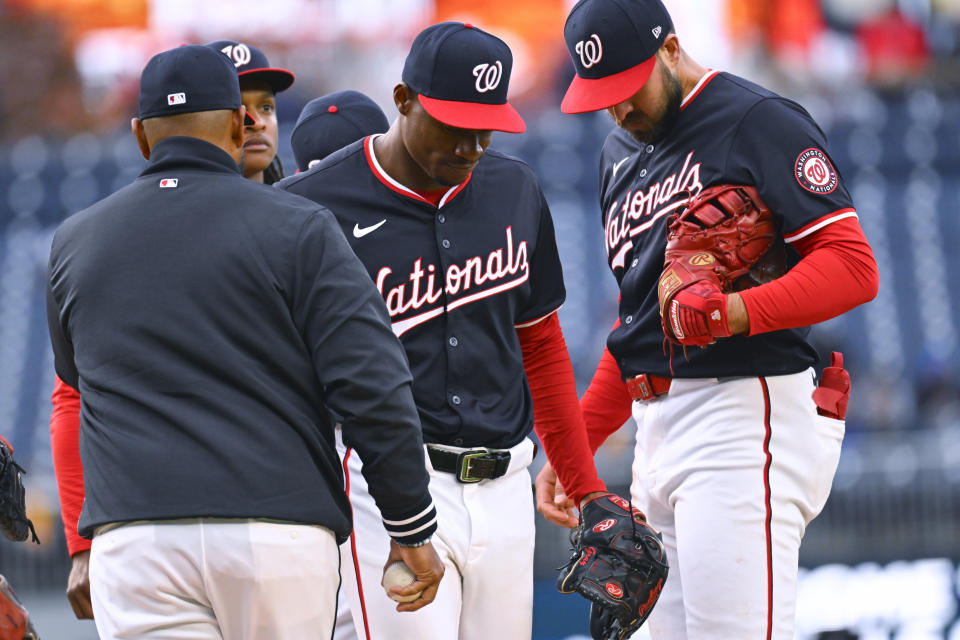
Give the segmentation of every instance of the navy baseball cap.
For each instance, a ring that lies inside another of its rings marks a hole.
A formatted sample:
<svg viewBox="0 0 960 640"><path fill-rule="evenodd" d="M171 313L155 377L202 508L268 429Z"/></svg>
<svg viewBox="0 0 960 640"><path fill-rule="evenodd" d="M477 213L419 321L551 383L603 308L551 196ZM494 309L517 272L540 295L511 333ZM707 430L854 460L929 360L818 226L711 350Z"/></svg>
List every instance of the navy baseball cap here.
<svg viewBox="0 0 960 640"><path fill-rule="evenodd" d="M154 117L215 110L235 110L242 104L238 78L234 68L224 56L204 46L198 45L186 45L157 54L150 59L141 74L138 109L138 119L143 120Z"/></svg>
<svg viewBox="0 0 960 640"><path fill-rule="evenodd" d="M262 79L269 85L274 93L278 93L288 88L293 84L295 77L291 71L284 69L271 67L266 55L255 46L231 40L218 40L205 45L226 55L234 65L240 78L248 77Z"/></svg>
<svg viewBox="0 0 960 640"><path fill-rule="evenodd" d="M300 172L309 169L312 161L322 159L337 150L371 134L386 132L389 127L389 123L382 109L369 97L358 91L348 90L329 94L310 101L301 111L291 135L291 146Z"/></svg>
<svg viewBox="0 0 960 640"><path fill-rule="evenodd" d="M670 15L660 0L580 0L571 10L564 27L564 38L575 67L576 74L562 101L561 110L566 113L580 113L604 109L624 101L642 88L649 78L655 65L657 52L673 28Z"/></svg>
<svg viewBox="0 0 960 640"><path fill-rule="evenodd" d="M459 128L482 130L496 130L517 133L525 131L525 125L519 114L507 101L507 93L512 64L512 53L504 41L469 24L457 22L444 22L427 27L416 38L406 59L402 75L402 81L419 94L419 101L427 113L444 124Z"/></svg>

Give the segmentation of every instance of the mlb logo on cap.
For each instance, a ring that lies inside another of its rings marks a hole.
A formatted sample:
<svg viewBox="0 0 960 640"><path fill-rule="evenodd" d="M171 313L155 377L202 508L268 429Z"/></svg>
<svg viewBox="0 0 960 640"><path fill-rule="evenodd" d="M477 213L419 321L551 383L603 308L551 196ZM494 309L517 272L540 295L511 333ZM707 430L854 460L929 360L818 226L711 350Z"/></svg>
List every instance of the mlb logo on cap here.
<svg viewBox="0 0 960 640"><path fill-rule="evenodd" d="M142 120L188 113L217 110L235 110L242 106L242 102L237 73L232 63L223 54L200 45L186 45L159 53L151 58L141 73L138 107L138 118Z"/></svg>
<svg viewBox="0 0 960 640"><path fill-rule="evenodd" d="M160 188L176 188L178 185L178 178L167 178L165 179L161 179L160 184L159 183Z"/></svg>

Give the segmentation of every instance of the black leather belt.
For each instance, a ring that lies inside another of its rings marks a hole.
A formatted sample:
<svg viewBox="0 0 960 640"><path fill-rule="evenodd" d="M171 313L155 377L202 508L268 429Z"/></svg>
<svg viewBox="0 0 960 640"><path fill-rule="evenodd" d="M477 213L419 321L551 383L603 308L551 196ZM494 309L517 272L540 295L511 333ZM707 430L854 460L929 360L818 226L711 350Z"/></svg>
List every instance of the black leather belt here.
<svg viewBox="0 0 960 640"><path fill-rule="evenodd" d="M511 458L511 452L507 451L478 448L454 451L437 448L428 444L427 450L432 466L436 470L454 474L457 480L462 483L474 483L486 479L493 479L501 477L506 474Z"/></svg>

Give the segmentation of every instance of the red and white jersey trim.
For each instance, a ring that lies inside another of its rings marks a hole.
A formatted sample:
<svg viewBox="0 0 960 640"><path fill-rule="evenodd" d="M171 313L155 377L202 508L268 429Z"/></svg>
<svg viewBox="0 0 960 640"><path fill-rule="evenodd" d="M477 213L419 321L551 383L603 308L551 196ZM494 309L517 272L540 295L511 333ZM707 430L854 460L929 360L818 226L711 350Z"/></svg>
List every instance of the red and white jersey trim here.
<svg viewBox="0 0 960 640"><path fill-rule="evenodd" d="M680 105L680 110L684 109L715 76L720 72L716 70L708 70L707 74L704 74L693 88L683 99Z"/></svg>
<svg viewBox="0 0 960 640"><path fill-rule="evenodd" d="M826 215L810 223L791 233L783 235L785 243L791 243L806 237L820 229L828 225L843 219L850 218L858 218L856 211L851 208L847 208Z"/></svg>
<svg viewBox="0 0 960 640"><path fill-rule="evenodd" d="M374 134L367 137L364 142L365 154L372 172L383 183L392 190L396 192L421 202L433 205L431 201L425 198L415 191L403 185L387 174L380 165L375 155L373 144L374 140L385 134ZM472 172L464 182L449 189L440 200L436 208L441 208L470 182Z"/></svg>
<svg viewBox="0 0 960 640"><path fill-rule="evenodd" d="M558 312L562 305L554 310L534 320L525 323L519 324L514 324L515 328L524 328L532 326L537 324L545 320L554 314Z"/></svg>

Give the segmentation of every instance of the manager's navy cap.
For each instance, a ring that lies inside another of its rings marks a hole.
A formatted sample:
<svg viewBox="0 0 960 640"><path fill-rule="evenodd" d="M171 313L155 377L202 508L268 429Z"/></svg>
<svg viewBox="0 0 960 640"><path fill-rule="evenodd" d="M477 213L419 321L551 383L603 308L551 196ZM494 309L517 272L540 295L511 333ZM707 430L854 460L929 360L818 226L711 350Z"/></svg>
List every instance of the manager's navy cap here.
<svg viewBox="0 0 960 640"><path fill-rule="evenodd" d="M564 27L565 41L576 70L576 74L561 103L561 110L566 113L580 113L604 109L622 102L640 90L648 80L655 65L657 52L673 28L670 15L660 0L580 0L571 10Z"/></svg>
<svg viewBox="0 0 960 640"><path fill-rule="evenodd" d="M525 131L525 125L519 114L507 101L509 78L512 67L512 54L508 46L501 39L471 25L458 22L444 22L427 27L416 37L406 60L402 75L402 81L419 94L419 101L428 114L441 122L454 127L481 130L497 130L516 133Z"/></svg>
<svg viewBox="0 0 960 640"><path fill-rule="evenodd" d="M285 69L271 67L266 55L259 49L253 45L231 40L219 40L205 45L223 53L229 58L236 68L238 75L242 78L256 78L264 80L275 94L288 88L293 84L295 77L291 71Z"/></svg>
<svg viewBox="0 0 960 640"><path fill-rule="evenodd" d="M154 117L215 110L235 110L242 104L237 73L230 62L221 54L203 45L186 45L162 52L150 59L141 74L138 113L138 119L143 120Z"/></svg>
<svg viewBox="0 0 960 640"><path fill-rule="evenodd" d="M300 172L310 168L311 162L322 159L337 150L371 134L386 132L389 127L388 120L380 107L369 97L359 91L347 90L326 95L310 101L302 110L291 135L291 146Z"/></svg>

